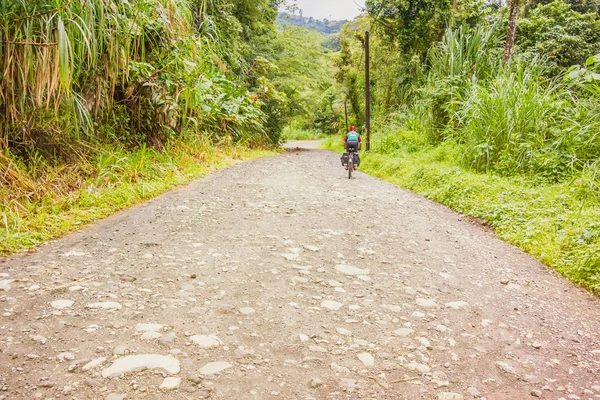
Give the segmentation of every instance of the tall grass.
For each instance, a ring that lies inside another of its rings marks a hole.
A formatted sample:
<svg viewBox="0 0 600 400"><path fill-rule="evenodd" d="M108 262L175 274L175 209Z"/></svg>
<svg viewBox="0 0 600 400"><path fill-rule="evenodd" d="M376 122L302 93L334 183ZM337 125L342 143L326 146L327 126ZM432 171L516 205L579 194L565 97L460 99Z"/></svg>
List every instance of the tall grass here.
<svg viewBox="0 0 600 400"><path fill-rule="evenodd" d="M213 131L220 137L229 137L231 141L266 141L266 134L262 128L264 117L260 110L260 103L251 101L246 89L226 76L214 52L218 38L215 26L205 14L206 0L192 6L185 0L166 0L125 2L114 0L73 1L69 0L21 0L10 2L1 2L0 25L0 144L5 148L19 144L26 147L41 136L95 136L107 122L116 128L116 139L137 144L163 142L192 125L200 132Z"/></svg>
<svg viewBox="0 0 600 400"><path fill-rule="evenodd" d="M497 54L501 44L501 39L494 27L483 25L472 28L462 25L455 29L447 29L441 41L432 47L429 52L428 59L429 67L424 86L419 89L420 99L414 106L414 117L411 122L417 122L410 129L420 124L432 142L439 142L452 135L452 129L457 123L455 114L459 106L459 102L468 92L471 86L494 75L500 67L500 62Z"/></svg>
<svg viewBox="0 0 600 400"><path fill-rule="evenodd" d="M579 178L584 169L588 177L595 176L596 163L600 156L600 111L597 105L600 97L598 74L592 69L596 67L596 58L592 57L588 63L589 70L575 69L568 75L572 78L564 82L562 77L548 78L546 60L538 59L519 60L518 54L510 65L501 64L502 43L495 27L484 24L473 27L461 26L447 30L442 40L430 50L427 77L418 91L419 95L413 104L401 107L395 115L401 126L420 133L433 145L448 140L463 144L464 153L461 158L465 165L479 171L492 171L506 175L527 174L549 181L561 181ZM588 181L593 187L594 178Z"/></svg>
<svg viewBox="0 0 600 400"><path fill-rule="evenodd" d="M533 171L537 168L543 169L545 161L538 158L542 153L552 153L553 139L558 136L557 125L560 121L561 109L569 103L559 84L553 82L543 83L536 68L529 65L520 64L514 67L501 69L497 76L481 84L473 85L465 100L461 102L457 114L462 122L458 135L467 146L465 158L469 165L480 171L488 171L494 169L501 169L508 173Z"/></svg>

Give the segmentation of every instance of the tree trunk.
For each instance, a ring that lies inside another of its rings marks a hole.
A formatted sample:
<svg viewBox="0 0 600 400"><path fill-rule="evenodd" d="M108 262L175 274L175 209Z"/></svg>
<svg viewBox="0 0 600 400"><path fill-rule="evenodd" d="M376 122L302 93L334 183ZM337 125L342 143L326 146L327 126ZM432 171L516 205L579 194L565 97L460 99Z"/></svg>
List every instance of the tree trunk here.
<svg viewBox="0 0 600 400"><path fill-rule="evenodd" d="M515 39L516 35L517 21L519 15L520 5L521 2L518 0L509 0L509 15L507 31L507 35L504 54L504 63L509 62L512 56Z"/></svg>

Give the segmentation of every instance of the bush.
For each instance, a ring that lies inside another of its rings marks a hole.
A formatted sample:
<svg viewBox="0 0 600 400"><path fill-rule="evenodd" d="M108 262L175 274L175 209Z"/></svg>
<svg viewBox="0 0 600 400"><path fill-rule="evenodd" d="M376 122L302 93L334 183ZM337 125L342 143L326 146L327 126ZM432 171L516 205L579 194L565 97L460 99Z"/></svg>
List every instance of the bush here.
<svg viewBox="0 0 600 400"><path fill-rule="evenodd" d="M522 53L529 53L535 56L542 55L548 58L548 62L552 67L547 71L553 75L570 66L584 63L587 57L600 52L600 17L596 12L584 14L571 10L571 6L561 0L556 0L551 3L544 5L539 5L528 13L526 17L519 22L517 41L518 50Z"/></svg>
<svg viewBox="0 0 600 400"><path fill-rule="evenodd" d="M567 104L564 90L556 83L543 84L540 78L540 70L537 66L518 64L515 68L504 68L499 76L486 83L474 85L465 100L461 103L457 114L462 123L458 136L467 146L464 158L467 164L479 171L499 170L506 174L522 172L539 172L545 169L544 154L553 153L549 147L556 132L554 125L560 120L562 108Z"/></svg>

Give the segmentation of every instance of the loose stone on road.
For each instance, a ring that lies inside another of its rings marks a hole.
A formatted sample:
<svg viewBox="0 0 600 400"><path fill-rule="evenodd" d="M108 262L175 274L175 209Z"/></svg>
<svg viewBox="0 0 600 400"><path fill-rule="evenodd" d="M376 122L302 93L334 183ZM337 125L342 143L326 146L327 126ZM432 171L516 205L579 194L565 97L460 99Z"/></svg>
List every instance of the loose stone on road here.
<svg viewBox="0 0 600 400"><path fill-rule="evenodd" d="M279 156L243 163L115 216L33 252L0 261L0 400L59 399L121 400L138 399L398 399L449 400L472 399L600 399L600 304L596 298L574 287L536 262L445 208L357 171L354 179L348 180L336 154L313 149L290 151Z"/></svg>

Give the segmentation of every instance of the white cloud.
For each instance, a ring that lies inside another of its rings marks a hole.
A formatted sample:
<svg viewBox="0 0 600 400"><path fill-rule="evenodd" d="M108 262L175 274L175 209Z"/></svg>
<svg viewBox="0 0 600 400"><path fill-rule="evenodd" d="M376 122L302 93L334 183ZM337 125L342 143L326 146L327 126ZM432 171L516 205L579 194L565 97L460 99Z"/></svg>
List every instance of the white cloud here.
<svg viewBox="0 0 600 400"><path fill-rule="evenodd" d="M298 7L303 11L303 15L307 17L311 17L319 19L323 19L325 18L333 20L353 19L354 17L358 16L364 6L365 2L364 0L297 0Z"/></svg>

